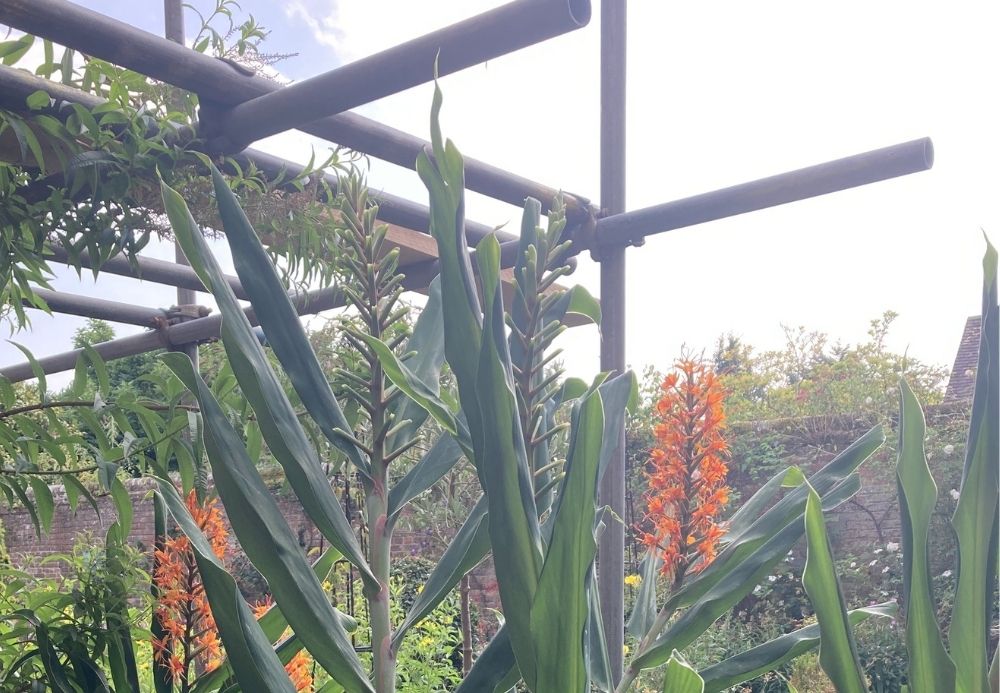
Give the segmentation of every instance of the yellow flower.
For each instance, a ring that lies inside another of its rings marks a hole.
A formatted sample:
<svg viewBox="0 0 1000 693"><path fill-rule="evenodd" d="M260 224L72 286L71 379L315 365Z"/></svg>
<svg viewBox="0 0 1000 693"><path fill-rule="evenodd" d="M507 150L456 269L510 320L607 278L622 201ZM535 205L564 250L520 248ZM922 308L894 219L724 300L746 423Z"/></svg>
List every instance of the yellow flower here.
<svg viewBox="0 0 1000 693"><path fill-rule="evenodd" d="M633 574L625 577L624 579L624 583L629 586L634 587L639 585L642 581L642 577L637 574Z"/></svg>
<svg viewBox="0 0 1000 693"><path fill-rule="evenodd" d="M623 645L622 649L623 653L623 656L627 656L629 654L630 650L629 646L626 644L627 645Z"/></svg>

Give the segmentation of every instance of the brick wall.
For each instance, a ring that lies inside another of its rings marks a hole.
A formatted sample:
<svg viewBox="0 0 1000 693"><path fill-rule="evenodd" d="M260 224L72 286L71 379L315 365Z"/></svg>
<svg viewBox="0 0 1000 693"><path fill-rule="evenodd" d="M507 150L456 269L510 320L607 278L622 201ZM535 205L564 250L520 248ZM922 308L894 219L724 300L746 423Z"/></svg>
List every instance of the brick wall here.
<svg viewBox="0 0 1000 693"><path fill-rule="evenodd" d="M836 555L862 554L892 542L899 543L901 528L895 474L897 432L894 419L883 423L887 442L859 471L862 489L854 498L827 515L827 525ZM879 422L875 415L828 416L735 425L730 431L730 439L738 436L753 439L769 438L780 443L784 450L782 464L796 464L809 473L826 464ZM949 490L956 487L962 464L961 443L957 443L948 455L930 445L927 450L929 466L939 485L939 515L950 510ZM950 402L925 408L928 430L949 428L958 432L963 440L969 414L969 402ZM757 488L744 479L730 477L735 486L746 499ZM734 467L738 467L740 460L734 460Z"/></svg>
<svg viewBox="0 0 1000 693"><path fill-rule="evenodd" d="M56 505L50 533L37 537L29 512L21 506L0 508L0 518L6 533L5 543L13 563L34 575L52 577L60 576L65 565L58 561L43 562L47 556L70 553L81 534L91 534L99 544L116 517L113 502L109 496L96 497L99 515L90 504L81 499L75 514L71 511L62 486L50 486ZM128 543L148 555L153 544L153 505L151 495L152 481L140 479L129 479L125 483L133 500L133 524ZM274 491L278 506L304 551L323 546L323 537L305 515L295 496L290 491ZM421 557L436 561L445 548L438 534L427 531L398 529L394 534L393 557L398 560L407 557ZM470 573L470 602L476 606L481 614L489 614L488 610L501 608L492 563L486 560ZM242 553L234 536L230 532L229 566L250 602L263 596L263 582ZM484 616L480 621L480 634L485 639L495 627L495 619Z"/></svg>

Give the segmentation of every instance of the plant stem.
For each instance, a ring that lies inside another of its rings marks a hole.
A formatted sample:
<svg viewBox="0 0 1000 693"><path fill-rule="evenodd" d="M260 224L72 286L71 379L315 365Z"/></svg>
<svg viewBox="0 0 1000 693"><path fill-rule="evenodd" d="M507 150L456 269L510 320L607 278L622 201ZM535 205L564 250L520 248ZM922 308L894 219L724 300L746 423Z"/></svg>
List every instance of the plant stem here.
<svg viewBox="0 0 1000 693"><path fill-rule="evenodd" d="M642 639L630 664L625 670L621 680L615 689L615 693L623 693L628 690L641 670L633 664L640 656L646 652L663 630L675 610L668 601L658 612L653 624Z"/></svg>

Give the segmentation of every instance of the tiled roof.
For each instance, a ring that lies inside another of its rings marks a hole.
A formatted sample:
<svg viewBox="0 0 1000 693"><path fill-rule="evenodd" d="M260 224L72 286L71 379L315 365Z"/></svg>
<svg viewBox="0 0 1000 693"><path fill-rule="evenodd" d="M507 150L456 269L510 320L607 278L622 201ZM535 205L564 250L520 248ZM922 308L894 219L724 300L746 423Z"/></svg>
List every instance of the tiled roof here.
<svg viewBox="0 0 1000 693"><path fill-rule="evenodd" d="M981 332L981 316L973 316L968 318L963 333L960 344L946 389L945 400L971 400L974 392L979 347Z"/></svg>

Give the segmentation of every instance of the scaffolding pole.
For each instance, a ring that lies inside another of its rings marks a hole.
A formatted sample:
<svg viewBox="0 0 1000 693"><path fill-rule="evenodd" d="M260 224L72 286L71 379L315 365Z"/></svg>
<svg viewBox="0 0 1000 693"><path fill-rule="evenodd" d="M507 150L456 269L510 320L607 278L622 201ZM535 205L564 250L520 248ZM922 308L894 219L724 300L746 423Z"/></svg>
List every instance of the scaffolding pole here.
<svg viewBox="0 0 1000 693"><path fill-rule="evenodd" d="M202 54L66 0L4 0L0 5L0 22L10 26L198 94L203 106L225 109L263 95L283 89L280 85L237 65ZM425 140L353 113L342 113L317 120L300 127L302 131L409 169L414 170L417 156L429 143ZM465 158L466 185L469 189L520 207L528 196L538 199L546 212L559 190L471 158ZM586 199L564 193L568 216L586 216L588 204Z"/></svg>
<svg viewBox="0 0 1000 693"><path fill-rule="evenodd" d="M626 0L601 0L601 82L600 185L602 216L624 213L626 185L625 147L626 129L625 113L626 91ZM624 621L624 526L618 518L625 518L625 433L622 425L619 439L600 484L600 503L611 511L599 540L598 559L598 589L613 685L621 680L623 669ZM600 364L602 371L620 373L625 371L626 305L625 264L625 247L602 248L596 255L600 262L600 294L602 305Z"/></svg>
<svg viewBox="0 0 1000 693"><path fill-rule="evenodd" d="M166 314L163 310L107 300L100 298L55 291L39 287L32 287L32 292L38 297L44 300L50 310L54 312L101 320L137 325L149 328L156 326L157 322L163 320ZM22 304L30 308L37 308L32 302L25 299Z"/></svg>
<svg viewBox="0 0 1000 693"><path fill-rule="evenodd" d="M586 26L590 18L590 0L517 0L481 14L297 83L239 104L217 114L217 120L204 124L220 136L213 144L221 151L239 151L251 142L328 116L337 114L431 81L436 75L445 76Z"/></svg>

